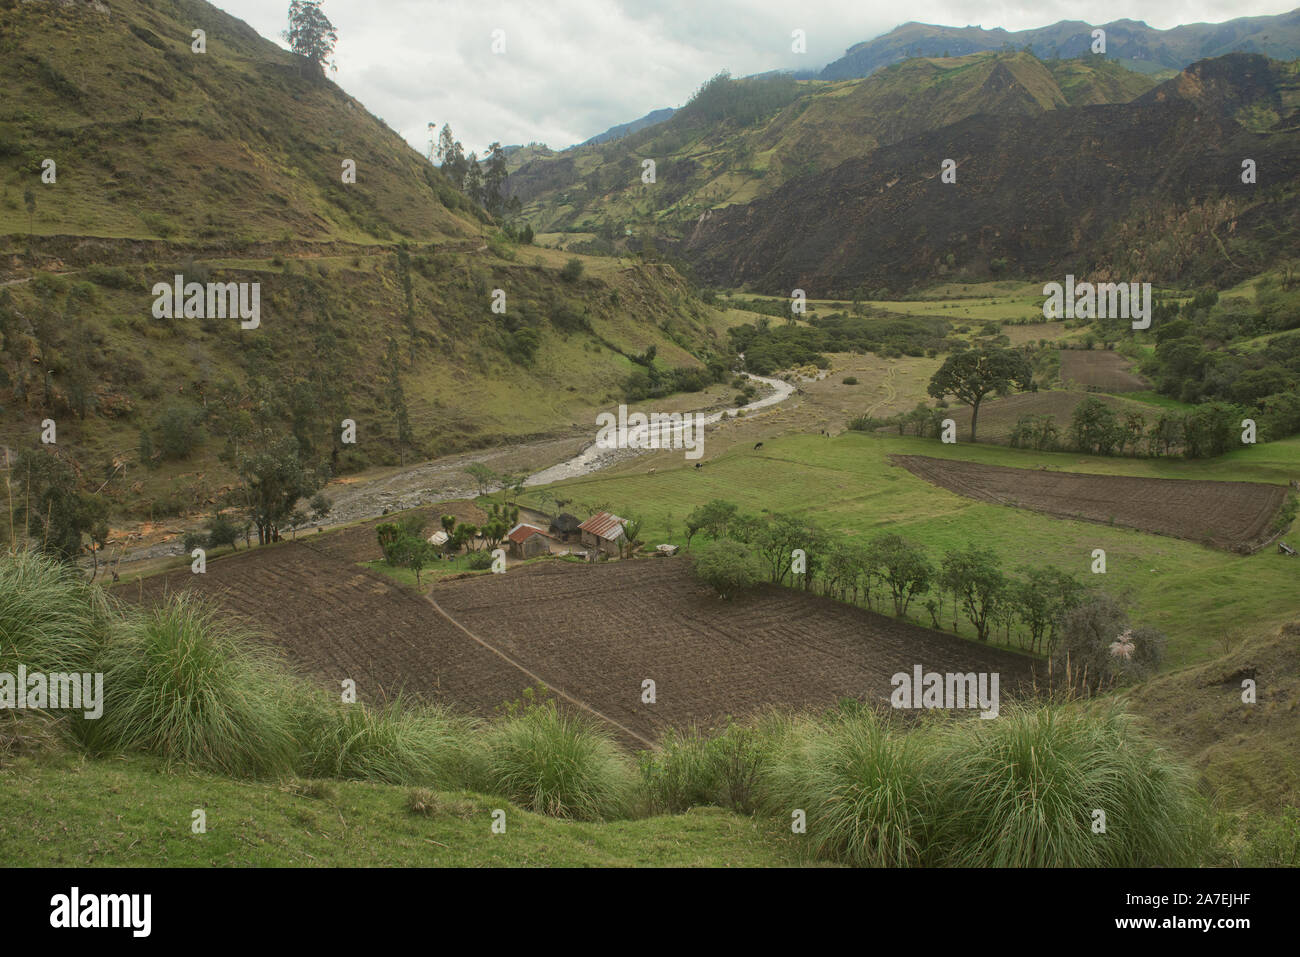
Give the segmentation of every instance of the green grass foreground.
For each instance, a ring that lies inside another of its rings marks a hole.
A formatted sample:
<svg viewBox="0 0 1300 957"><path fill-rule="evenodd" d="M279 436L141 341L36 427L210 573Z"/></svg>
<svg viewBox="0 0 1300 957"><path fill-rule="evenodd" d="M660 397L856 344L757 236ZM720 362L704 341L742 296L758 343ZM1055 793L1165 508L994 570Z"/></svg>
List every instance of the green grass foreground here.
<svg viewBox="0 0 1300 957"><path fill-rule="evenodd" d="M420 810L411 810L411 788L370 782L287 781L280 783L242 781L190 770L171 770L148 756L89 761L69 755L56 759L24 758L0 768L0 862L7 866L186 867L190 866L481 867L540 866L774 867L795 865L799 861L789 843L771 839L775 826L719 808L701 808L682 814L596 824L555 819L526 811L495 798L468 792L425 792ZM506 833L492 834L492 810L505 809ZM205 810L207 832L192 834L192 812Z"/></svg>

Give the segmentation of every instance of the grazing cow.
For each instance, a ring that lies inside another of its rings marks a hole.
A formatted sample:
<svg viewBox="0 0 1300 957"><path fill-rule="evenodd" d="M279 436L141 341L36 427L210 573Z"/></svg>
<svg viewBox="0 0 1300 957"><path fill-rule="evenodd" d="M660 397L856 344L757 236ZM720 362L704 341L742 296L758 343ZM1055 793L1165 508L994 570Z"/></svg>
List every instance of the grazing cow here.
<svg viewBox="0 0 1300 957"><path fill-rule="evenodd" d="M653 467L649 469L647 474L651 475L655 474L656 470L657 469Z"/></svg>
<svg viewBox="0 0 1300 957"><path fill-rule="evenodd" d="M704 466L703 465L702 463L695 463L694 466L695 469L700 469Z"/></svg>
<svg viewBox="0 0 1300 957"><path fill-rule="evenodd" d="M759 441L761 442L756 443L754 447L755 450L761 449L763 446L763 442Z"/></svg>

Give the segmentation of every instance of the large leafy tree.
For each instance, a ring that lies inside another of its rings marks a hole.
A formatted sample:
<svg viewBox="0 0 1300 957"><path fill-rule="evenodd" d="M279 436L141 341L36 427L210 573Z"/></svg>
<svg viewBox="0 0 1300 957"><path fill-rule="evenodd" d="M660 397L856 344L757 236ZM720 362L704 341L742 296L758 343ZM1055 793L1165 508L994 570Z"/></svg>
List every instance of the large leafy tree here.
<svg viewBox="0 0 1300 957"><path fill-rule="evenodd" d="M280 532L300 499L313 496L327 477L325 471L312 468L302 461L297 440L292 435L263 442L256 453L241 457L239 469L243 484L243 494L250 519L257 529L259 545L280 540Z"/></svg>
<svg viewBox="0 0 1300 957"><path fill-rule="evenodd" d="M300 55L319 69L323 75L327 67L336 69L329 61L337 42L337 34L335 28L320 8L321 0L292 0L288 11L289 27L282 34L292 51Z"/></svg>
<svg viewBox="0 0 1300 957"><path fill-rule="evenodd" d="M874 539L869 545L867 555L867 566L871 573L887 585L893 599L896 616L904 616L912 599L919 593L928 592L934 573L934 569L919 546L896 534L885 534Z"/></svg>
<svg viewBox="0 0 1300 957"><path fill-rule="evenodd" d="M954 594L958 605L975 628L980 642L988 641L992 620L1005 599L1008 583L997 564L997 554L990 549L968 544L965 548L950 551L943 557L940 583Z"/></svg>
<svg viewBox="0 0 1300 957"><path fill-rule="evenodd" d="M1026 357L1020 352L1007 349L983 348L950 355L932 378L928 387L928 394L935 398L952 395L971 406L971 441L975 441L978 415L981 402L990 394L1005 395L1014 389L1025 390L1032 385L1032 370Z"/></svg>

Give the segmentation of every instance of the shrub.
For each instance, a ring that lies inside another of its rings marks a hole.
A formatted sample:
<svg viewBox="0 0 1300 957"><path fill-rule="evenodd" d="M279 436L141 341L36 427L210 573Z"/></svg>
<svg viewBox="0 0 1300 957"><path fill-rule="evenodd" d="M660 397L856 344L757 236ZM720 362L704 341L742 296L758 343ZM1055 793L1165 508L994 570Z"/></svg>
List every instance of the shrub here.
<svg viewBox="0 0 1300 957"><path fill-rule="evenodd" d="M165 758L232 775L252 775L282 771L290 766L294 750L288 713L284 705L288 683L276 657L245 632L218 621L213 608L188 595L180 595L151 610L131 614L103 645L94 669L104 673L104 708L102 718L73 722L86 746L94 752L120 752L141 749Z"/></svg>
<svg viewBox="0 0 1300 957"><path fill-rule="evenodd" d="M580 259L574 257L567 261L565 265L560 271L559 276L567 282L576 282L582 275L584 271L584 265Z"/></svg>
<svg viewBox="0 0 1300 957"><path fill-rule="evenodd" d="M1064 613L1051 661L1054 677L1059 674L1069 687L1094 689L1146 677L1155 672L1163 658L1166 640L1162 633L1150 627L1131 628L1125 614L1113 597L1105 593L1099 593Z"/></svg>
<svg viewBox="0 0 1300 957"><path fill-rule="evenodd" d="M598 820L623 817L630 811L636 778L627 760L613 740L587 720L560 711L552 700L529 707L501 721L487 736L488 788L527 810L563 818Z"/></svg>
<svg viewBox="0 0 1300 957"><path fill-rule="evenodd" d="M858 379L853 376L847 376L842 379L842 384L847 385L858 385Z"/></svg>
<svg viewBox="0 0 1300 957"><path fill-rule="evenodd" d="M693 569L697 578L716 590L721 599L729 600L762 582L766 577L766 571L760 559L748 545L725 538L720 539L703 545L693 552Z"/></svg>
<svg viewBox="0 0 1300 957"><path fill-rule="evenodd" d="M86 276L89 281L103 287L121 290L131 288L137 285L137 282L125 268L102 265L92 265L86 269Z"/></svg>
<svg viewBox="0 0 1300 957"><path fill-rule="evenodd" d="M758 806L765 774L789 725L788 720L773 714L751 723L730 722L722 732L711 737L692 727L683 732L669 730L662 739L660 752L641 752L640 767L643 784L655 808L670 813L680 813L692 807L710 805L730 808L741 813L753 813Z"/></svg>
<svg viewBox="0 0 1300 957"><path fill-rule="evenodd" d="M187 404L170 404L162 412L158 421L158 447L164 458L174 460L186 458L203 439L203 433L201 428L202 412L197 407Z"/></svg>
<svg viewBox="0 0 1300 957"><path fill-rule="evenodd" d="M467 564L470 569L478 571L489 569L493 563L493 558L490 552L486 550L478 550L469 552L467 559Z"/></svg>

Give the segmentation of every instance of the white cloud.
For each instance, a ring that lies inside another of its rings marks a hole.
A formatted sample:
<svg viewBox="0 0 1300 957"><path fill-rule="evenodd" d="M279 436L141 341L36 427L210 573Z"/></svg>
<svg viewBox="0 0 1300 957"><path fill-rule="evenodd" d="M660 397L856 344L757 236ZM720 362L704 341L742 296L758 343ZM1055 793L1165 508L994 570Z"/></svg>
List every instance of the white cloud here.
<svg viewBox="0 0 1300 957"><path fill-rule="evenodd" d="M449 123L467 149L482 153L492 140L506 144L542 141L559 149L663 106L679 106L708 78L724 68L739 76L774 69L820 69L852 45L890 30L904 20L1014 30L1043 26L1065 19L1102 23L1124 18L1143 20L1156 28L1286 12L1295 0L1147 0L1139 4L1105 0L1037 0L1021 3L984 0L918 0L905 6L873 0L783 0L325 0L322 8L339 33L334 80L422 151L427 143L427 122ZM249 23L264 36L278 40L286 20L288 0L217 0L217 5ZM807 31L807 54L793 54L789 34L797 28ZM491 52L492 30L505 30L506 53Z"/></svg>

